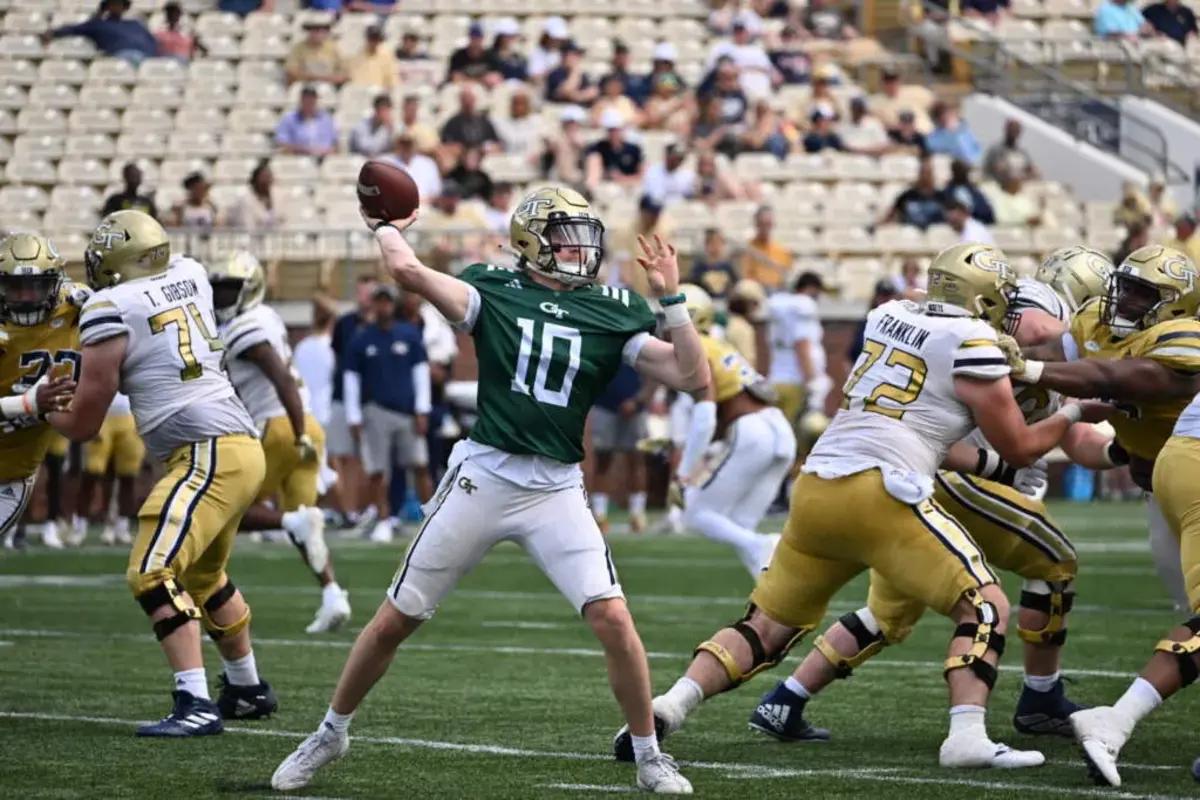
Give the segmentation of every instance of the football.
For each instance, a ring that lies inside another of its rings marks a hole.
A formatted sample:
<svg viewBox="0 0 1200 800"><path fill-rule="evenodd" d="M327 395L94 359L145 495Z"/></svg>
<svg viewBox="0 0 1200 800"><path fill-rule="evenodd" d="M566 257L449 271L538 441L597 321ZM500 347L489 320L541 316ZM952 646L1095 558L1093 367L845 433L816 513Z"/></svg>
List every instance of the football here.
<svg viewBox="0 0 1200 800"><path fill-rule="evenodd" d="M379 160L372 160L365 163L360 170L357 181L357 194L360 205L368 217L388 221L407 218L419 207L419 193L415 183L406 170Z"/></svg>

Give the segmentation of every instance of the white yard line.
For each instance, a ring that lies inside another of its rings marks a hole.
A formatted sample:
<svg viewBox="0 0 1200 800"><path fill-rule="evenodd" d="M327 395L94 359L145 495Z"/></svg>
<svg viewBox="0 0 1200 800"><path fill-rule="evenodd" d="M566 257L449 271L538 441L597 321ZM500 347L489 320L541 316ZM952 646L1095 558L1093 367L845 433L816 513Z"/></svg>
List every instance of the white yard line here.
<svg viewBox="0 0 1200 800"><path fill-rule="evenodd" d="M537 784L535 788L553 789L563 791L598 793L627 793L640 791L635 787L626 785L607 785L572 783L549 783L545 784Z"/></svg>

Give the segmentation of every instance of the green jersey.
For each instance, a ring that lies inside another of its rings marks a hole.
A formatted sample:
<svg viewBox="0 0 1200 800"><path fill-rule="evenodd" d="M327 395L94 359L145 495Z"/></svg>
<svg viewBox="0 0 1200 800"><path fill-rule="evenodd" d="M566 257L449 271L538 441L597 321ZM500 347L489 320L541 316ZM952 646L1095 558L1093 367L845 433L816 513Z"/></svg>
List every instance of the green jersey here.
<svg viewBox="0 0 1200 800"><path fill-rule="evenodd" d="M634 358L644 336L655 329L655 316L643 298L627 289L593 285L560 292L540 285L519 270L477 263L458 276L479 293L464 324L475 340L479 368L478 387L478 421L469 436L472 440L512 454L542 456L570 464L583 460L583 436L586 417L594 401L612 380L624 356Z"/></svg>

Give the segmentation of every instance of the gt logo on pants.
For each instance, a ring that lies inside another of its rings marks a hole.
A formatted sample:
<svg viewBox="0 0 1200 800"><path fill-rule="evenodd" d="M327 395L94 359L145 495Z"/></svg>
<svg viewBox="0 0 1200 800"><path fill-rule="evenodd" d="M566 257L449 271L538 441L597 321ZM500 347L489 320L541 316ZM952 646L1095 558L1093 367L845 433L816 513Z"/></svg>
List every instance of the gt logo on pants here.
<svg viewBox="0 0 1200 800"><path fill-rule="evenodd" d="M457 482L457 485L465 492L469 495L473 494L479 487L471 481L469 477L465 476L461 476Z"/></svg>

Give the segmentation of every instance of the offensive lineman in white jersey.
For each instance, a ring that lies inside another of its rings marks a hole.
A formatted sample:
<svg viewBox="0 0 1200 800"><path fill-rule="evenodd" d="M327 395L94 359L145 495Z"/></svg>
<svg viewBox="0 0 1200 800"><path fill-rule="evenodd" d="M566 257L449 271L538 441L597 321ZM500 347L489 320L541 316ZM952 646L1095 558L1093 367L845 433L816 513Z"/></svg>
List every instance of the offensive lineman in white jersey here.
<svg viewBox="0 0 1200 800"><path fill-rule="evenodd" d="M138 728L139 736L178 737L222 733L222 718L256 718L271 714L278 705L271 687L259 678L249 636L250 608L225 572L241 516L253 501L264 477L264 458L251 417L237 397L221 365L222 346L216 334L211 291L203 265L187 257L170 258L168 235L154 219L138 211L120 210L103 218L84 253L89 284L96 293L83 306L80 324L83 370L70 410L48 415L52 425L72 440L85 441L95 436L118 389L128 395L138 430L152 455L166 462L166 472L138 512L138 527L126 575L131 591L147 615L174 674L173 711L161 721ZM210 700L197 620L215 641L225 668L217 704Z"/></svg>

